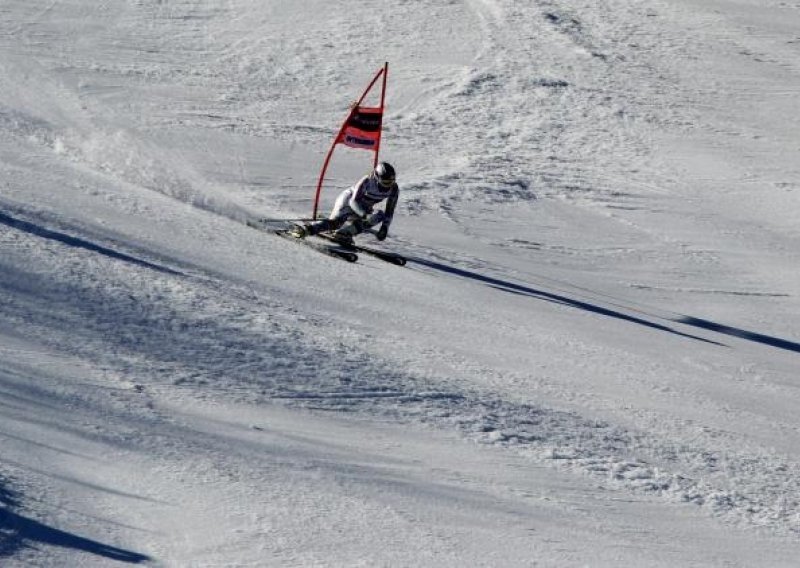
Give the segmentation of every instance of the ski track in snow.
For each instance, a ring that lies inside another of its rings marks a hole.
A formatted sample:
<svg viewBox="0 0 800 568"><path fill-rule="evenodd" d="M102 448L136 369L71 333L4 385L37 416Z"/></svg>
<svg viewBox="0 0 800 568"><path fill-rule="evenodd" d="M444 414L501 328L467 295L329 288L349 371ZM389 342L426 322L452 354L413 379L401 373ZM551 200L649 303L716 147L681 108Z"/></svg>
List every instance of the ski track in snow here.
<svg viewBox="0 0 800 568"><path fill-rule="evenodd" d="M75 0L36 5L12 0L0 13L13 16L0 22L0 188L0 282L4 368L0 374L5 423L36 424L23 409L55 414L33 427L56 427L64 406L84 417L71 426L93 443L144 452L171 475L205 472L213 482L225 483L225 448L198 435L167 410L188 400L256 404L457 433L467 441L513 453L557 473L582 475L604 488L660 502L687 504L739 528L795 538L800 530L800 461L796 456L795 394L797 278L785 265L799 260L794 216L800 173L791 163L791 130L772 115L738 117L762 96L791 116L797 89L797 44L759 34L754 5L729 14L683 2L470 0L466 2L403 2L352 19L357 3L312 2L307 13L250 1L89 4ZM402 214L394 244L412 259L404 272L367 259L350 268L233 223L254 212L302 215L309 175L269 144L284 142L312 161L334 133L336 120L362 82L365 46L379 40L398 96L389 105L386 137L404 175ZM110 544L123 529L87 539L55 528L64 518L33 518L37 495L49 495L46 477L26 463L0 462L0 503L6 516L0 526L0 558L36 559L35 539L120 561L145 563L147 555ZM88 385L59 383L57 368L45 371L14 340L21 338L81 369ZM409 312L397 315L384 305L388 291L401 290ZM179 458L194 451L202 457L185 471L151 457ZM376 278L363 306L353 299L365 274ZM774 87L735 79L737 65L754 77L776 78ZM698 52L721 66L708 84L697 81L707 69ZM628 388L648 402L614 400ZM424 228L431 216L453 234ZM544 371L549 347L559 371ZM520 313L535 301L535 324ZM337 290L328 286L331 272L345 280ZM25 384L32 377L48 377L44 387ZM282 560L324 562L310 554ZM22 430L3 433L10 440L26 438ZM746 190L755 184L768 196L762 199ZM546 209L549 202L582 210ZM703 192L724 185L711 201ZM494 214L510 217L499 229Z"/></svg>

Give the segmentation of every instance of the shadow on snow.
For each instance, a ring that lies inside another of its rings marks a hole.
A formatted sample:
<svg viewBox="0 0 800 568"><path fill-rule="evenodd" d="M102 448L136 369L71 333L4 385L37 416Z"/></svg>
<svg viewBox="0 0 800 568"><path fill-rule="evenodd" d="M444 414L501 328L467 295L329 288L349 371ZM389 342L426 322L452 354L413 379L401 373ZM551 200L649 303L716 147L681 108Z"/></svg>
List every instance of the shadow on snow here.
<svg viewBox="0 0 800 568"><path fill-rule="evenodd" d="M717 345L723 345L722 343L678 331L670 327L584 301L500 279L484 275L431 260L411 257L408 261L446 273L484 283L495 289L524 296L532 297L581 309L593 313L625 321L683 337ZM800 352L800 343L748 331L689 316L683 316L669 321L739 338L794 352Z"/></svg>
<svg viewBox="0 0 800 568"><path fill-rule="evenodd" d="M180 273L157 265L91 242L86 240L48 229L27 221L17 219L0 211L0 224L40 237L57 241L66 245L98 253L105 256L161 272L176 275Z"/></svg>
<svg viewBox="0 0 800 568"><path fill-rule="evenodd" d="M590 312L625 321L688 338L709 343L721 345L716 342L705 339L701 337L683 333L669 327L594 304L575 299L562 295L536 289L531 287L492 277L430 260L417 258L409 258L409 261L447 273L485 283L492 287L503 291L544 300L581 309Z"/></svg>
<svg viewBox="0 0 800 568"><path fill-rule="evenodd" d="M130 563L141 563L150 560L149 556L109 545L48 526L40 522L22 516L13 511L19 504L16 495L5 486L5 480L0 476L0 559L12 557L16 552L28 547L33 548L36 544L54 546L82 551L116 561Z"/></svg>
<svg viewBox="0 0 800 568"><path fill-rule="evenodd" d="M786 350L800 353L800 343L724 325L714 322L689 316L683 316L673 321L683 324L743 339Z"/></svg>

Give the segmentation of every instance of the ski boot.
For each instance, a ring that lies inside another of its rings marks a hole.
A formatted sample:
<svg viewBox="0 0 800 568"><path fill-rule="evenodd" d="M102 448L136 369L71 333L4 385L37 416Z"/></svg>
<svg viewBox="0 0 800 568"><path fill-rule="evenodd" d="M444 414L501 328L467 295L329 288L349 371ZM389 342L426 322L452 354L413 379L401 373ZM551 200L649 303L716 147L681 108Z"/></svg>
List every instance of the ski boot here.
<svg viewBox="0 0 800 568"><path fill-rule="evenodd" d="M311 226L308 223L303 225L296 225L290 230L290 234L295 238L302 239L312 234L313 234Z"/></svg>
<svg viewBox="0 0 800 568"><path fill-rule="evenodd" d="M352 235L345 233L341 233L340 231L336 231L331 235L336 242L346 247L352 247L354 244L354 240Z"/></svg>
<svg viewBox="0 0 800 568"><path fill-rule="evenodd" d="M353 237L361 232L362 225L361 220L354 220L352 221L348 221L340 228L332 233L333 238L338 242L346 246L353 246L354 242Z"/></svg>

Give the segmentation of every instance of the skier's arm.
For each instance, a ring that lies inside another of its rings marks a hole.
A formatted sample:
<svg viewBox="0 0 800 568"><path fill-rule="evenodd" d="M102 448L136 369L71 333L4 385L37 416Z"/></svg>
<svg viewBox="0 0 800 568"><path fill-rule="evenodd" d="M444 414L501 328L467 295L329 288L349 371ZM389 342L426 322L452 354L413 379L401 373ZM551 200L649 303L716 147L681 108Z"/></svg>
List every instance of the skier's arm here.
<svg viewBox="0 0 800 568"><path fill-rule="evenodd" d="M385 227L387 231L392 221L396 206L398 202L399 196L399 187L395 184L392 191L390 195L387 199L385 210L385 216L384 220L382 224L382 228Z"/></svg>
<svg viewBox="0 0 800 568"><path fill-rule="evenodd" d="M384 215L384 219L382 224L376 235L379 241L383 241L388 235L388 230L393 218L394 213L399 197L399 190L397 185L395 185L391 194L387 200Z"/></svg>

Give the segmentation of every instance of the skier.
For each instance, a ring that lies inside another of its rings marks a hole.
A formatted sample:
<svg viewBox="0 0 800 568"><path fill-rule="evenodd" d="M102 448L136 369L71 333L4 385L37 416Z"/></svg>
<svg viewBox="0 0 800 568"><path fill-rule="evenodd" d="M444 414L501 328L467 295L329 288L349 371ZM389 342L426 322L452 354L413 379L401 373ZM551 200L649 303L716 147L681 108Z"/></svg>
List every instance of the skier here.
<svg viewBox="0 0 800 568"><path fill-rule="evenodd" d="M294 236L300 238L326 231L334 231L333 236L346 243L352 242L354 236L375 225L382 224L375 236L382 242L387 236L399 195L394 168L388 162L380 162L370 174L362 178L355 184L341 193L337 198L329 218L299 226L293 232ZM373 211L374 206L386 199L385 211Z"/></svg>

